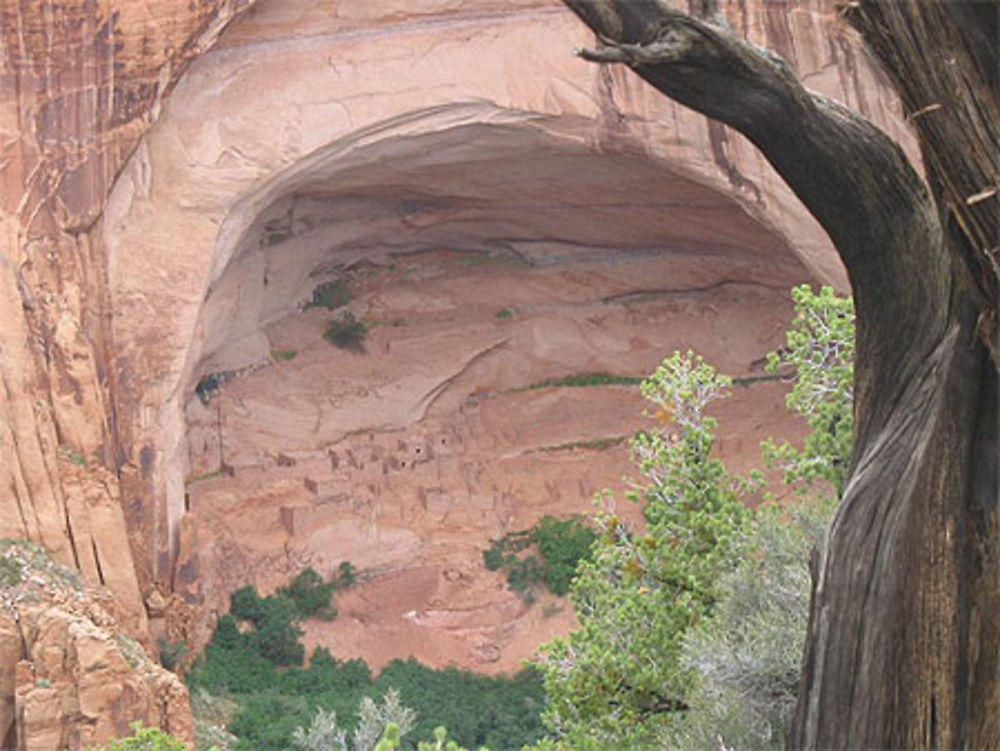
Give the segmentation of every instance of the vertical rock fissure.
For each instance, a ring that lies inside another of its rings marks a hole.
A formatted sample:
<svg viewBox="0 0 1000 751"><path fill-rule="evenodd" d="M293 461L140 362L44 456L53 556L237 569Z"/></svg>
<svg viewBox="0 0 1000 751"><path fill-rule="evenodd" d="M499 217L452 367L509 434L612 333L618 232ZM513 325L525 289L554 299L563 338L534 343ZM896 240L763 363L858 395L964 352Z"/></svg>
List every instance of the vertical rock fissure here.
<svg viewBox="0 0 1000 751"><path fill-rule="evenodd" d="M105 577L103 571L101 560L96 540L91 537L91 544L93 555L93 557L97 572L99 581L102 586L105 585Z"/></svg>

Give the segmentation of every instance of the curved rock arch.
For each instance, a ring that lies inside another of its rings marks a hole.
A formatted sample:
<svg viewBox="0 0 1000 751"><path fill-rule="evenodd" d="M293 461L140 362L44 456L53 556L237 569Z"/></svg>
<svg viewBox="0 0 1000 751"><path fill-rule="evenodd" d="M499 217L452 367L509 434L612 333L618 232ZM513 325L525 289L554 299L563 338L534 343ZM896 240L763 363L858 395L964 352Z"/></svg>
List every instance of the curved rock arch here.
<svg viewBox="0 0 1000 751"><path fill-rule="evenodd" d="M787 252L767 258L760 248L744 248L772 273L784 263L783 283L810 277L844 286L843 272L824 233L764 161L742 138L664 99L622 73L597 69L568 54L589 39L567 12L546 3L527 3L514 13L475 13L467 9L399 22L390 13L369 28L319 27L309 37L282 37L279 24L267 21L273 5L263 0L252 18L233 24L213 50L199 58L180 81L159 118L115 183L103 218L114 320L117 385L115 390L122 445L142 470L140 495L152 500L154 567L160 577L169 576L179 520L184 511L185 405L198 378L211 370L247 365L265 349L252 338L256 322L234 318L212 304L213 292L239 281L233 273L254 249L251 235L261 231L261 216L304 185L337 175L354 174L352 189L362 194L373 186L358 176L379 149L418 164L420 147L443 149L457 165L465 148L472 160L485 139L514 154L532 144L551 156L590 160L597 176L606 163L619 163L619 177L652 164L663 186L668 175L725 214L699 229L708 235L727 226L756 226ZM852 57L849 69L838 67L846 53L831 44L809 61L816 83L860 98L860 88L873 86L873 74ZM412 179L400 192L361 199L395 205L397 225L400 201L441 226L440 211L476 212L475 206L454 201L422 204ZM810 21L787 33L804 34L800 48L819 47L824 26L822 3L806 3ZM301 301L306 288L302 280L287 282L287 299L269 301L265 318ZM737 247L738 238L715 235L711 241ZM672 242L696 242L681 231ZM469 65L469 45L474 45L476 65Z"/></svg>

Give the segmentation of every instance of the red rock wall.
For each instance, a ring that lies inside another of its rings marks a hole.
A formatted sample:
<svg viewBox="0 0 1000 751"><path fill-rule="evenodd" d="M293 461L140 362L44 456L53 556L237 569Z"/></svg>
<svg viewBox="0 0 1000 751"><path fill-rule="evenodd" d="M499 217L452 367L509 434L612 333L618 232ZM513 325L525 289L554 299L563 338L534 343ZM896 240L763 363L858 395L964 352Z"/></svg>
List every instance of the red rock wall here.
<svg viewBox="0 0 1000 751"><path fill-rule="evenodd" d="M165 0L137 3L126 0L14 0L0 6L0 322L0 488L0 537L26 537L43 543L60 561L79 568L94 582L103 579L129 607L136 626L143 621L138 585L127 545L116 474L138 471L118 449L112 394L121 378L106 367L113 344L108 338L105 258L91 234L116 175L159 112L163 99L189 61L209 47L228 21L251 2ZM112 470L79 471L81 465Z"/></svg>
<svg viewBox="0 0 1000 751"><path fill-rule="evenodd" d="M151 0L11 0L0 4L0 489L0 537L28 538L44 545L61 562L80 570L89 583L107 585L123 608L121 628L146 640L146 617L141 594L148 556L139 545L138 568L130 544L118 478L139 472L119 448L113 398L120 377L109 370L109 311L106 305L106 261L93 232L115 176L158 114L163 100L189 61L211 46L226 23L253 0ZM40 628L18 650L16 679L4 650L0 701L9 709L17 696L24 726L18 749L78 748L127 729L129 718L160 722L165 699L151 683L107 674L121 659L95 673L89 668L49 677L38 687L36 657L66 650L76 659L89 659L75 628L53 611L44 616L53 628ZM77 722L98 723L82 733L71 728ZM142 510L143 499L129 497L128 506ZM186 700L171 709L186 714ZM116 686L131 697L126 701L114 691ZM59 668L72 671L71 659Z"/></svg>

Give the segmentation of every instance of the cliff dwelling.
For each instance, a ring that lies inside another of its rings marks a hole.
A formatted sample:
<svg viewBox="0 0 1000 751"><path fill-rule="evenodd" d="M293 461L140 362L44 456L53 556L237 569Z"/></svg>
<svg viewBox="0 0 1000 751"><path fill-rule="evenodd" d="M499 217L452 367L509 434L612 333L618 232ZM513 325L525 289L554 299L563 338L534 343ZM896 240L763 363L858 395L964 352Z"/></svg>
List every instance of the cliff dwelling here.
<svg viewBox="0 0 1000 751"><path fill-rule="evenodd" d="M218 529L222 541L238 540L242 554L221 567L223 595L249 574L257 581L288 579L286 551L324 571L347 559L368 573L401 579L450 572L443 592L390 598L399 613L441 611L450 631L493 631L510 620L496 611L527 609L482 569L481 554L491 538L533 525L542 515L588 512L595 493L629 473L627 442L643 417L637 382L675 348L693 348L735 373L760 377L765 352L778 346L787 316L787 289L809 274L774 234L754 223L734 202L637 156L602 154L529 124L473 124L371 144L345 164L335 157L276 180L272 199L251 222L205 297L199 322L204 338L185 390L187 461L184 509ZM733 455L745 455L768 432L784 432L781 385L765 381L746 385L727 412ZM412 640L383 634L385 655L405 657L414 650L443 663L456 659L454 643L425 653L432 641L415 628ZM356 349L336 347L322 337L327 324L348 310L371 329ZM346 638L350 617L326 627L356 646L380 637L370 628ZM602 385L572 387L595 372L618 378ZM526 655L515 650L496 667L511 669ZM494 639L468 648L498 657ZM327 293L333 310L311 302Z"/></svg>

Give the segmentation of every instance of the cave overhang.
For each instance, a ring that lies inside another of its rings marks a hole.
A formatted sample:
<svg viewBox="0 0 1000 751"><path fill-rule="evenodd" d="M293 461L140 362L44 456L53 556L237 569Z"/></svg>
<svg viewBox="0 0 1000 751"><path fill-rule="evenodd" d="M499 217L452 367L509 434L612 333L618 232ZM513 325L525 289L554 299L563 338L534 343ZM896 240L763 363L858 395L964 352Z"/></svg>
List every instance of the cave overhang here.
<svg viewBox="0 0 1000 751"><path fill-rule="evenodd" d="M436 248L515 253L542 263L564 254L664 253L712 255L717 280L733 274L785 284L808 277L844 286L843 272L820 228L760 158L733 159L718 150L718 127L649 91L640 83L577 61L567 52L586 35L568 14L547 12L525 55L524 20L517 14L462 26L476 41L477 66L468 66L468 42L457 44L446 26L407 31L408 55L400 55L392 35L319 35L300 45L284 47L280 65L249 43L223 47L200 58L177 86L163 113L116 182L104 220L116 345L117 408L123 436L154 509L158 571L168 572L184 505L185 410L197 381L207 373L249 367L268 353L260 327L297 309L322 278L361 260L376 262L390 254Z"/></svg>

